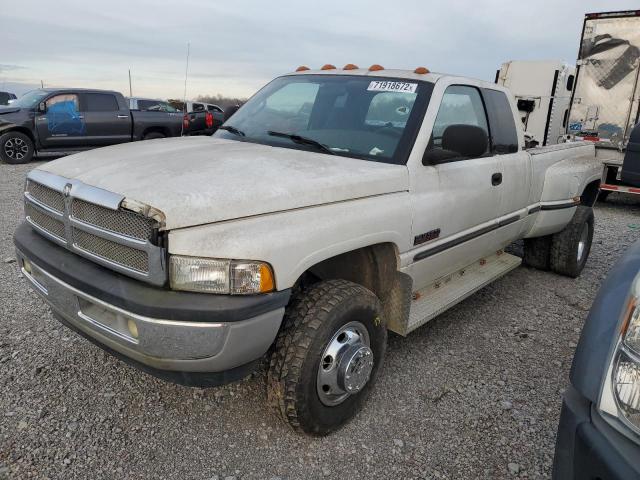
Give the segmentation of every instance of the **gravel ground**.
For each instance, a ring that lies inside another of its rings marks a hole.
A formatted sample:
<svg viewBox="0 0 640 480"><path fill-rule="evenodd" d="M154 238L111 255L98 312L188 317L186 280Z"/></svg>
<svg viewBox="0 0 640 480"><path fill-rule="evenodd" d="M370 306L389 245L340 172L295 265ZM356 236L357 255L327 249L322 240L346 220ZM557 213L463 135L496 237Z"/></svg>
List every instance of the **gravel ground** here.
<svg viewBox="0 0 640 480"><path fill-rule="evenodd" d="M607 203L596 207L596 230L592 254L583 275L575 280L521 267L407 337L391 337L386 363L368 404L356 419L339 432L321 440L294 435L264 404L265 381L259 376L222 388L202 390L167 384L123 364L57 323L39 298L28 289L15 264L6 262L14 256L11 236L22 215L21 191L25 174L32 166L0 166L0 479L48 478L207 479L416 478L549 478L558 418L572 356L583 322L601 280L627 246L640 237L640 201L612 194Z"/></svg>

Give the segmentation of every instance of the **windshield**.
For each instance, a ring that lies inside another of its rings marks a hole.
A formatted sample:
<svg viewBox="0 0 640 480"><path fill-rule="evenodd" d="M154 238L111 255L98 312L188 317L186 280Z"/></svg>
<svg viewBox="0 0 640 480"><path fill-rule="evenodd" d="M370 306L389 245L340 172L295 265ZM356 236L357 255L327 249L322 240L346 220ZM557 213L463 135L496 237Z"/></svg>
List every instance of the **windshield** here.
<svg viewBox="0 0 640 480"><path fill-rule="evenodd" d="M413 80L349 75L296 75L277 78L261 90L239 109L215 135L217 137L290 148L295 148L389 163L405 164L408 157L433 87L431 83Z"/></svg>
<svg viewBox="0 0 640 480"><path fill-rule="evenodd" d="M47 94L47 92L42 90L34 90L27 93L18 99L11 103L10 107L27 108L32 108L36 106Z"/></svg>

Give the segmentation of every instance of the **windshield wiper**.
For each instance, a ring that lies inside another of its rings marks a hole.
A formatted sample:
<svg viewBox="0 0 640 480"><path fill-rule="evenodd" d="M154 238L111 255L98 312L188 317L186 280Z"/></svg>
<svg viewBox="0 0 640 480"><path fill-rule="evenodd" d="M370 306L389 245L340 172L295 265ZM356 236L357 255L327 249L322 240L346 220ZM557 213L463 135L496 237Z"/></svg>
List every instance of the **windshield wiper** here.
<svg viewBox="0 0 640 480"><path fill-rule="evenodd" d="M244 132L231 125L223 125L219 127L219 130L224 130L229 131L229 132L242 137L246 136Z"/></svg>
<svg viewBox="0 0 640 480"><path fill-rule="evenodd" d="M313 146L320 150L324 152L333 155L337 154L327 146L313 139L305 137L295 134L273 131L266 132L271 136L287 138L291 140L296 143L301 144Z"/></svg>

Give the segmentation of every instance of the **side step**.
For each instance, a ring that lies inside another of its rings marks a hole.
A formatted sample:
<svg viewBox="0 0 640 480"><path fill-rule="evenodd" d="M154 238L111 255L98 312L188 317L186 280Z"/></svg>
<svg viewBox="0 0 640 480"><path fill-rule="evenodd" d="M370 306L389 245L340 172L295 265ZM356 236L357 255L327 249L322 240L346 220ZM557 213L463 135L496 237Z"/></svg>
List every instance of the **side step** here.
<svg viewBox="0 0 640 480"><path fill-rule="evenodd" d="M523 259L501 251L495 254L480 260L454 273L441 278L433 284L413 293L413 298L411 306L408 324L405 332L395 332L402 335L406 335L487 285L520 265Z"/></svg>

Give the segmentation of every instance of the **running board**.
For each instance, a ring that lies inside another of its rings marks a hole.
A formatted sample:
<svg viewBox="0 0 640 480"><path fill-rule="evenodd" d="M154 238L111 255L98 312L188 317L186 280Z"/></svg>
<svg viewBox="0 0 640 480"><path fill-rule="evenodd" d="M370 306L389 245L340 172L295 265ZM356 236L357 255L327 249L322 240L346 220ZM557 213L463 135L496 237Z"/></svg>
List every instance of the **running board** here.
<svg viewBox="0 0 640 480"><path fill-rule="evenodd" d="M521 258L501 251L495 254L480 260L452 274L443 277L431 285L413 293L408 323L404 331L395 331L401 335L405 335L416 329L492 282L519 266L523 262Z"/></svg>

